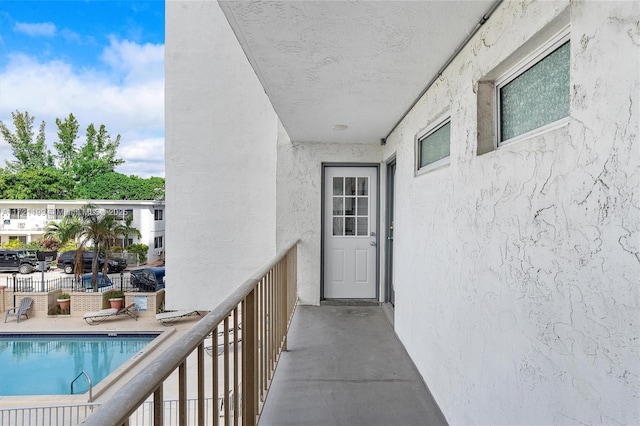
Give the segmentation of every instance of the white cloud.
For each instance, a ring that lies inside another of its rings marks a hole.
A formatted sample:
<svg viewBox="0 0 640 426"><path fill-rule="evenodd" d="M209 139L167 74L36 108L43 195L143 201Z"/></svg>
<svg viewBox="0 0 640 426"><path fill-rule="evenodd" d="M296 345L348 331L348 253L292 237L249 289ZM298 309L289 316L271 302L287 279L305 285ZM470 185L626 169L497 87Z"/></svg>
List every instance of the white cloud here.
<svg viewBox="0 0 640 426"><path fill-rule="evenodd" d="M50 37L56 35L56 27L53 23L49 22L41 23L25 23L17 22L14 26L14 30L31 36L43 36Z"/></svg>
<svg viewBox="0 0 640 426"><path fill-rule="evenodd" d="M164 104L163 45L140 44L112 39L110 44L104 51L102 57L108 67L98 70L93 68L77 69L62 61L42 62L32 57L20 54L11 56L8 64L0 73L0 119L12 129L11 112L28 111L35 119L35 130L43 119L47 125L47 141L50 146L57 140L55 118L63 118L72 112L81 125L79 143L84 143L84 131L90 123L105 125L111 136L122 135L118 155L127 162L117 171L146 177L152 175L164 176ZM0 167L4 166L4 159L12 160L11 153L4 142L0 142Z"/></svg>

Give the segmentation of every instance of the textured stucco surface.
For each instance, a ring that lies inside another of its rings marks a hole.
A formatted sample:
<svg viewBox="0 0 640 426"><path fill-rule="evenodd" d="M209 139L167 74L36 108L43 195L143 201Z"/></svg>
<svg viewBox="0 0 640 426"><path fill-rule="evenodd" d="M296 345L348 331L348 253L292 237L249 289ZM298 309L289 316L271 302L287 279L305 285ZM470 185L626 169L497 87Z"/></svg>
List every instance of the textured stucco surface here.
<svg viewBox="0 0 640 426"><path fill-rule="evenodd" d="M275 255L275 224L277 116L220 9L217 2L168 1L166 32L166 145L165 149L167 198L166 219L167 309L210 309Z"/></svg>
<svg viewBox="0 0 640 426"><path fill-rule="evenodd" d="M505 2L387 141L383 157L398 155L395 243L396 330L451 424L639 424L639 354L640 214L638 129L640 20L638 2ZM556 19L564 10L571 23L571 118L567 126L477 156L477 112L477 83ZM414 173L414 135L447 112L452 116L451 165L416 177Z"/></svg>

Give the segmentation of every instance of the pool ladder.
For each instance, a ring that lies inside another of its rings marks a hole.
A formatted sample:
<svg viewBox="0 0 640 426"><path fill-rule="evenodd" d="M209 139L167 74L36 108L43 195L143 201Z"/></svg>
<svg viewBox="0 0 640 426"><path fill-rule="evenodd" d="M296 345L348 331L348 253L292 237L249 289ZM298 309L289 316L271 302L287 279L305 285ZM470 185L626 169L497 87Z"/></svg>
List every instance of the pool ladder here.
<svg viewBox="0 0 640 426"><path fill-rule="evenodd" d="M84 375L86 378L89 385L89 398L88 402L92 402L93 399L92 394L92 382L90 377L87 372L83 370L83 371L76 376L71 383L71 394L73 394L73 388L74 384L80 377Z"/></svg>

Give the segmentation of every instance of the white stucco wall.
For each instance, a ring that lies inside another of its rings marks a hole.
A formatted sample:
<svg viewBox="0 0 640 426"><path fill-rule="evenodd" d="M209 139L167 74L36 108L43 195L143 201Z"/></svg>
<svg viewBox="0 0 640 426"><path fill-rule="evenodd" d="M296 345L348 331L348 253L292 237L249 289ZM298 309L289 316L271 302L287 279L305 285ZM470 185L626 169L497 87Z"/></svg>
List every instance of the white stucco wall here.
<svg viewBox="0 0 640 426"><path fill-rule="evenodd" d="M396 330L450 424L639 424L640 359L639 355L640 213L640 147L638 142L640 49L639 2L505 2L389 138L382 158L397 154L395 245ZM571 27L571 119L568 126L478 156L476 152L478 111L477 83L568 8ZM451 166L418 176L414 176L414 135L448 111L451 115Z"/></svg>
<svg viewBox="0 0 640 426"><path fill-rule="evenodd" d="M275 254L275 224L277 116L219 7L216 1L170 1L166 1L166 68L165 72L166 126L166 222L167 308L182 309L210 309L248 278Z"/></svg>
<svg viewBox="0 0 640 426"><path fill-rule="evenodd" d="M380 145L364 144L298 143L290 141L283 128L278 142L277 199L277 230L278 250L300 238L298 249L298 295L300 304L318 305L320 301L321 253L321 213L322 163L379 163L381 156L381 149Z"/></svg>

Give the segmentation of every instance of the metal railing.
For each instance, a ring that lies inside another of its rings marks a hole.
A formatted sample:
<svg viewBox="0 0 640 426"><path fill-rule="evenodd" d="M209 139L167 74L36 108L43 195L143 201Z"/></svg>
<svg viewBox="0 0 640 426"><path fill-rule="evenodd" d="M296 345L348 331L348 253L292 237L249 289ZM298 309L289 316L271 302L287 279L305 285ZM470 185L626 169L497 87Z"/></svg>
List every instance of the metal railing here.
<svg viewBox="0 0 640 426"><path fill-rule="evenodd" d="M60 405L36 407L27 407L0 409L0 426L13 426L17 425L30 426L66 426L78 424L90 415L99 404L93 403L82 403L84 404Z"/></svg>
<svg viewBox="0 0 640 426"><path fill-rule="evenodd" d="M18 292L45 292L64 289L71 289L74 291L85 291L82 281L77 279L73 276L55 278L42 280L41 278L32 276L26 277L17 276L6 277L6 288ZM130 276L122 273L109 275L112 285L105 287L99 287L98 292L104 292L116 288L127 292L142 291L132 284ZM90 288L88 291L92 291Z"/></svg>
<svg viewBox="0 0 640 426"><path fill-rule="evenodd" d="M129 425L133 414L147 401L152 401L153 425L163 425L165 416L164 384L168 377L177 370L177 417L179 425L194 424L256 425L272 379L277 361L282 350L286 350L287 331L297 303L297 241L279 254L253 277L246 281L226 299L212 310L165 351L156 358L81 424L88 425ZM196 352L196 394L195 417L188 420L189 406L187 396L187 357ZM222 411L219 416L213 415L210 423L207 419L207 391L221 400ZM210 366L208 375L204 365Z"/></svg>
<svg viewBox="0 0 640 426"><path fill-rule="evenodd" d="M22 407L18 408L0 408L0 426L66 426L78 424L92 414L95 409L99 407L101 403L86 403L63 405ZM129 419L129 426L153 426L153 401L145 401ZM219 397L217 401L217 406L213 405L214 399L209 397L204 399L205 411L204 409L205 424L213 424L215 416L224 421L223 412L224 414L223 398ZM174 399L167 399L163 401L164 419L164 426L179 426L179 401ZM187 400L187 412L186 425L196 424L198 409L198 399L191 398Z"/></svg>

